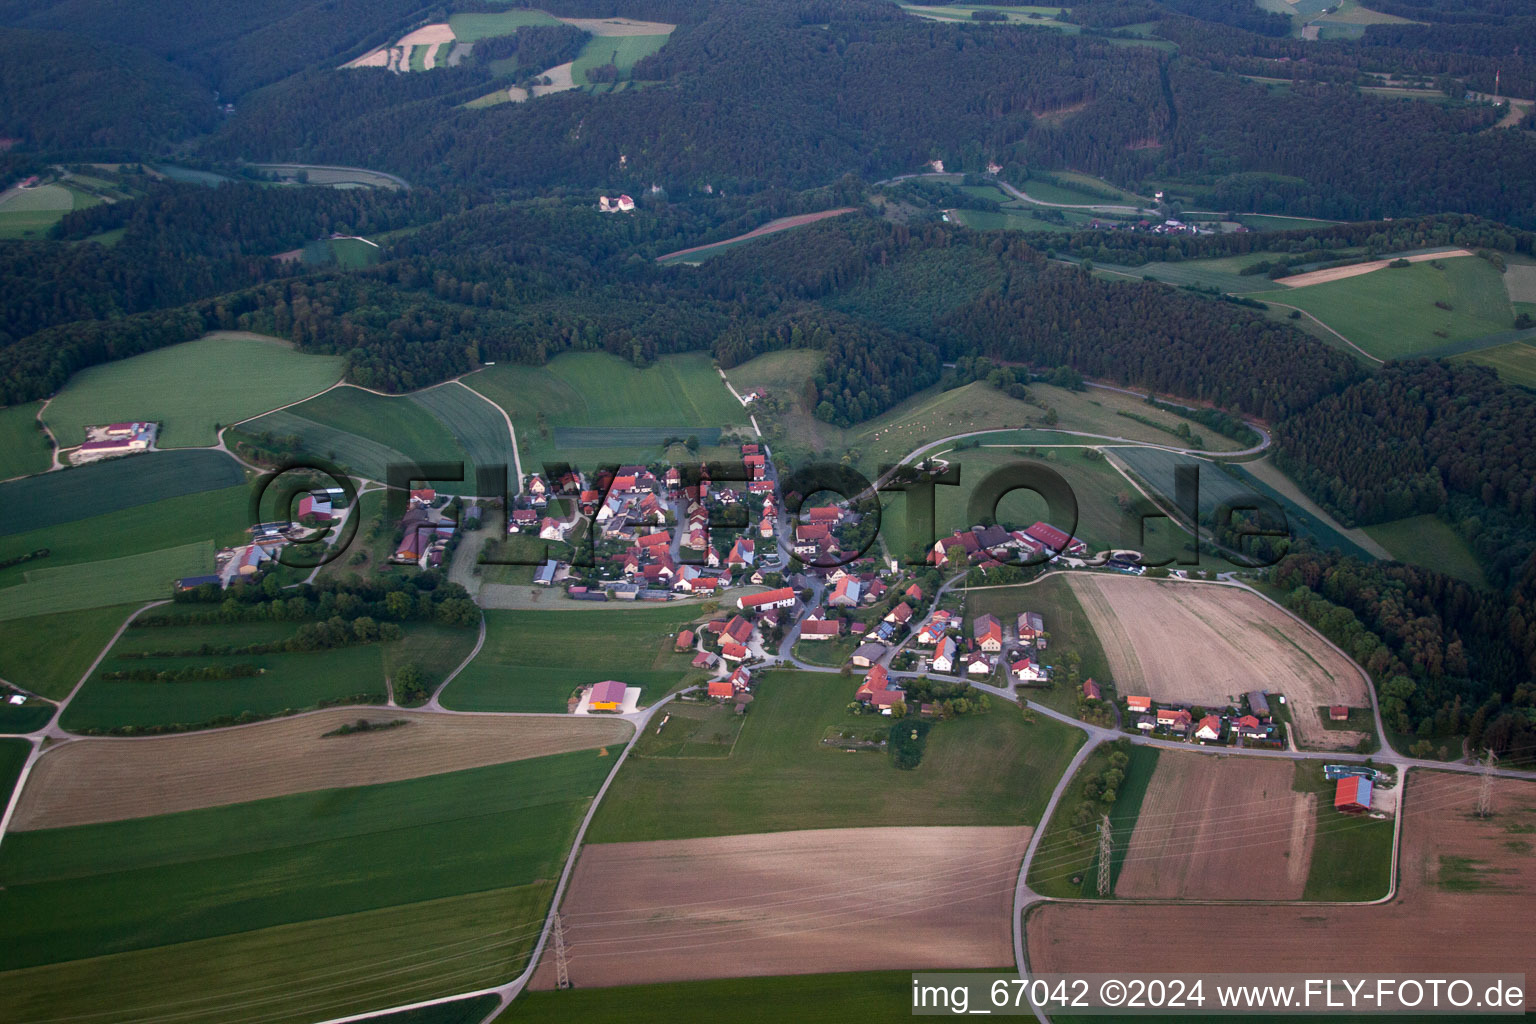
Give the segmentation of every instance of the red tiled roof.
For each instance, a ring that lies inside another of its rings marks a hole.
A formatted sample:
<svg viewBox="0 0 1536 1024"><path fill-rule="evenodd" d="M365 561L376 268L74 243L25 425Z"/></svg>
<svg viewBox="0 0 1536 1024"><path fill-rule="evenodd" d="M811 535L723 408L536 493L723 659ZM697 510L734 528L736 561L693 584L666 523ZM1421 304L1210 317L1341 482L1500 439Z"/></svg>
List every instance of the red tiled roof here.
<svg viewBox="0 0 1536 1024"><path fill-rule="evenodd" d="M841 633L841 624L839 620L824 620L822 621L808 621L802 624L801 630L802 635L825 636L835 636Z"/></svg>
<svg viewBox="0 0 1536 1024"><path fill-rule="evenodd" d="M784 587L741 598L742 607L754 607L793 599L796 593L792 588Z"/></svg>

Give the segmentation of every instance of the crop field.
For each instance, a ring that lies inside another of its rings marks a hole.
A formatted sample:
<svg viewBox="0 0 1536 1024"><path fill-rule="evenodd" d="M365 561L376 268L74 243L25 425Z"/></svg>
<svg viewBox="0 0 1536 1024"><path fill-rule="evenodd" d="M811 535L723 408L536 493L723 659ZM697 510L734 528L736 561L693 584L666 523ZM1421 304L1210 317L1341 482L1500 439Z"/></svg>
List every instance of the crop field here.
<svg viewBox="0 0 1536 1024"><path fill-rule="evenodd" d="M617 609L607 605L599 615L575 615L562 611L525 611L489 610L485 613L488 636L479 654L441 695L443 705L459 710L565 712L567 699L578 686L612 678L643 687L641 705L649 704L676 686L690 671L691 653L674 653L671 639L701 614L698 605L676 607Z"/></svg>
<svg viewBox="0 0 1536 1024"><path fill-rule="evenodd" d="M653 460L660 454L658 445L562 448L555 430L560 427L661 428L665 434L685 436L709 429L748 427L748 414L725 387L707 354L693 353L662 357L644 370L606 353L571 353L559 355L542 367L502 364L471 374L464 382L506 410L515 424L525 472L547 461L562 461L585 467L611 461Z"/></svg>
<svg viewBox="0 0 1536 1024"><path fill-rule="evenodd" d="M562 905L573 985L586 987L812 971L979 967L1007 960L1011 948L1009 919L1016 876L1031 829L1017 828L847 828L585 846ZM900 871L869 871L876 864L922 864L925 884L915 891ZM554 965L546 959L532 978L534 988L554 988Z"/></svg>
<svg viewBox="0 0 1536 1024"><path fill-rule="evenodd" d="M1441 572L1480 587L1487 587L1487 581L1480 564L1467 542L1448 523L1432 513L1366 527L1365 532L1389 551L1394 559L1419 565Z"/></svg>
<svg viewBox="0 0 1536 1024"><path fill-rule="evenodd" d="M214 545L209 541L200 541L134 555L58 567L26 569L21 582L0 589L0 620L25 618L169 597L175 579L214 571Z"/></svg>
<svg viewBox="0 0 1536 1024"><path fill-rule="evenodd" d="M1139 266L1124 266L1094 262L1094 269L1139 280L1146 277L1177 286L1192 285L1218 289L1225 293L1240 294L1273 290L1272 280L1263 274L1244 275L1239 272L1246 266L1272 258L1274 254L1264 253L1250 253L1238 256L1171 262L1152 262Z"/></svg>
<svg viewBox="0 0 1536 1024"><path fill-rule="evenodd" d="M87 1016L111 1005L114 1024L159 1024L178 1014L230 1024L301 1024L321 1017L382 1008L504 983L523 968L552 893L554 883L540 882L131 952L0 973L0 984L6 985L8 1018L20 1024L44 1024L59 1017ZM380 983L381 965L388 964L388 983Z"/></svg>
<svg viewBox="0 0 1536 1024"><path fill-rule="evenodd" d="M252 434L268 431L277 436L297 435L305 452L333 461L368 479L384 481L391 463L468 462L468 456L447 428L422 406L405 397L387 397L353 387L341 387L289 409L272 413L242 425L241 429ZM463 482L431 481L438 489L453 493L473 493L473 475Z"/></svg>
<svg viewBox="0 0 1536 1024"><path fill-rule="evenodd" d="M1103 644L1120 694L1147 694L1151 699L1212 707L1227 704L1262 681L1264 690L1285 695L1294 713L1299 745L1350 749L1360 738L1351 733L1325 730L1315 709L1325 705L1370 706L1370 698L1361 671L1306 625L1249 591L1225 586L1160 581L1097 574L1072 576L1070 581Z"/></svg>
<svg viewBox="0 0 1536 1024"><path fill-rule="evenodd" d="M805 1024L843 1024L851 1020L893 1020L910 1012L911 973L904 971L754 977L563 991L525 991L498 1020L504 1024L564 1024L575 1019L592 1024L674 1024L678 1021L727 1019L743 1024L781 1024L784 1020Z"/></svg>
<svg viewBox="0 0 1536 1024"><path fill-rule="evenodd" d="M380 261L380 247L366 239L358 238L327 239L328 247L332 258L337 265L343 268L352 269L369 266Z"/></svg>
<svg viewBox="0 0 1536 1024"><path fill-rule="evenodd" d="M58 701L67 695L137 605L119 605L33 617L0 620L0 677L26 690Z"/></svg>
<svg viewBox="0 0 1536 1024"><path fill-rule="evenodd" d="M158 421L161 425L156 447L209 446L216 442L216 425L236 422L288 403L298 401L339 381L342 373L342 357L300 354L282 340L241 332L218 332L204 338L84 369L71 378L43 414L62 446L78 445L85 440L84 426L124 421ZM186 387L187 380L197 380L197 387Z"/></svg>
<svg viewBox="0 0 1536 1024"><path fill-rule="evenodd" d="M69 211L96 205L100 200L84 192L74 190L59 184L50 184L22 190L12 190L0 204L0 239L12 239L28 237L41 237Z"/></svg>
<svg viewBox="0 0 1536 1024"><path fill-rule="evenodd" d="M1030 213L1029 207L1019 206L996 211L958 208L948 211L952 220L972 230L987 231L994 230L1041 231L1052 231L1067 232L1077 228L1088 220L1070 215L1061 221L1040 218Z"/></svg>
<svg viewBox="0 0 1536 1024"><path fill-rule="evenodd" d="M1516 341L1455 357L1456 361L1469 361L1492 367L1504 381L1536 390L1536 345L1528 341Z"/></svg>
<svg viewBox="0 0 1536 1024"><path fill-rule="evenodd" d="M0 408L0 480L47 471L50 466L51 447L46 436L38 426L36 416L41 403L34 402L21 405Z"/></svg>
<svg viewBox="0 0 1536 1024"><path fill-rule="evenodd" d="M612 765L613 758L588 750L379 785L324 791L125 821L8 834L0 859L6 940L0 963L8 969L194 940L510 886L529 885L555 876L588 801ZM154 901L132 898L146 891L156 893ZM421 870L428 857L434 870Z"/></svg>
<svg viewBox="0 0 1536 1024"><path fill-rule="evenodd" d="M11 830L49 829L174 813L313 791L396 782L604 746L622 747L632 735L632 726L622 720L593 716L558 718L513 718L447 715L399 710L334 709L245 727L125 741L117 739L83 739L54 748L37 764L12 819ZM376 725L399 721L405 725L341 735L326 735L361 719Z"/></svg>
<svg viewBox="0 0 1536 1024"><path fill-rule="evenodd" d="M207 644L242 646L280 641L293 633L296 623L261 622L206 626L186 624L129 629L65 713L65 727L75 731L132 730L229 724L240 716L273 717L330 703L383 703L385 695L385 675L397 658L418 659L430 685L440 680L470 652L477 636L474 630L419 623L404 623L405 637L399 641L314 651L259 654L179 655ZM249 664L261 670L257 677L169 682L103 680L99 673L137 669L165 670ZM162 656L158 652L178 652L178 656Z"/></svg>
<svg viewBox="0 0 1536 1024"><path fill-rule="evenodd" d="M232 487L245 482L245 472L235 460L219 451L184 451L141 454L0 484L0 538L130 509L168 498Z"/></svg>
<svg viewBox="0 0 1536 1024"><path fill-rule="evenodd" d="M1240 222L1254 231L1284 231L1317 229L1330 226L1339 222L1295 217L1253 214L1240 217Z"/></svg>
<svg viewBox="0 0 1536 1024"><path fill-rule="evenodd" d="M639 841L820 828L937 825L1012 825L1037 823L1049 793L1083 738L1079 731L1045 718L1030 723L1016 707L993 700L991 713L940 723L929 733L922 762L912 771L897 770L885 752L844 753L821 744L827 727L858 722L845 711L858 681L820 673L773 672L754 676L755 699L732 753L724 759L634 758L616 778L587 833L590 842Z"/></svg>
<svg viewBox="0 0 1536 1024"><path fill-rule="evenodd" d="M15 734L28 733L43 727L52 719L55 709L54 705L36 698L32 698L22 705L14 705L7 702L0 705L0 734Z"/></svg>
<svg viewBox="0 0 1536 1024"><path fill-rule="evenodd" d="M1298 307L1310 313L1366 351L1382 359L1399 358L1510 329L1514 317L1500 272L1484 259L1464 256L1416 263L1406 268L1388 268L1331 282L1252 294L1252 298Z"/></svg>
<svg viewBox="0 0 1536 1024"><path fill-rule="evenodd" d="M479 394L456 382L451 382L411 394L410 400L421 406L443 423L467 452L470 464L465 467L465 485L472 485L477 479L477 470L482 467L506 467L509 488L518 488L511 436L506 419L498 408Z"/></svg>
<svg viewBox="0 0 1536 1024"><path fill-rule="evenodd" d="M1135 824L1115 890L1116 896L1165 899L1253 899L1294 900L1302 897L1310 869L1317 795L1292 790L1293 765L1283 760L1211 756L1162 751Z"/></svg>
<svg viewBox="0 0 1536 1024"><path fill-rule="evenodd" d="M24 740L9 738L0 738L0 801L8 804L18 778L27 758L31 751L31 744Z"/></svg>
<svg viewBox="0 0 1536 1024"><path fill-rule="evenodd" d="M371 1019L381 1024L479 1024L497 1007L498 999L494 994L377 1016Z"/></svg>
<svg viewBox="0 0 1536 1024"><path fill-rule="evenodd" d="M1403 839L1398 898L1386 904L1367 906L1235 906L1046 904L1030 915L1025 926L1031 970L1043 973L1084 971L1193 972L1230 970L1232 964L1261 964L1272 973L1333 970L1340 949L1351 950L1352 970L1365 974L1472 972L1495 962L1529 974L1536 966L1536 918L1528 912L1536 887L1536 857L1522 835L1536 829L1536 791L1527 780L1494 781L1495 815L1483 821L1472 814L1480 781L1475 776L1415 772L1403 798Z"/></svg>
<svg viewBox="0 0 1536 1024"><path fill-rule="evenodd" d="M514 34L519 27L538 25L558 25L559 20L541 11L533 10L506 10L506 11L454 14L447 19L454 38L461 42L473 42L490 37Z"/></svg>

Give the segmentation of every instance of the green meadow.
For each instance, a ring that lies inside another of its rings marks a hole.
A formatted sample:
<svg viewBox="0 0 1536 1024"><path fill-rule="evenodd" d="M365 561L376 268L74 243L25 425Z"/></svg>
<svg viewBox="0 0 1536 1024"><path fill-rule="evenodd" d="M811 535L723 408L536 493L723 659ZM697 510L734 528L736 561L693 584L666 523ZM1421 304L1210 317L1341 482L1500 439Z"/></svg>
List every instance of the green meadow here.
<svg viewBox="0 0 1536 1024"><path fill-rule="evenodd" d="M556 877L585 807L612 765L612 757L581 751L393 783L308 793L220 807L93 825L10 833L0 851L1 967L5 970L147 948L537 882Z"/></svg>
<svg viewBox="0 0 1536 1024"><path fill-rule="evenodd" d="M473 484L476 479L476 469L484 467L504 467L507 471L509 486L515 488L517 484L511 437L506 419L498 408L479 394L458 383L451 382L411 394L410 400L424 408L444 424L466 450L470 464L465 467L466 484Z"/></svg>
<svg viewBox="0 0 1536 1024"><path fill-rule="evenodd" d="M1108 770L1115 746L1103 743L1090 754L1073 777L1056 808L1030 867L1028 881L1031 888L1042 895L1060 898L1097 898L1098 824L1106 809L1100 800L1086 800L1084 789L1089 776ZM1147 787L1156 768L1159 752L1156 748L1124 744L1130 760L1113 804L1107 810L1117 843L1112 865L1112 881L1118 877ZM1088 825L1077 824L1078 809L1086 803L1092 812Z"/></svg>
<svg viewBox="0 0 1536 1024"><path fill-rule="evenodd" d="M1515 318L1499 272L1487 260L1463 256L1416 263L1400 268L1389 267L1337 281L1251 294L1251 298L1298 307L1308 312L1364 350L1381 359L1403 358L1451 344L1509 330Z"/></svg>
<svg viewBox="0 0 1536 1024"><path fill-rule="evenodd" d="M22 688L55 700L63 699L78 682L137 605L119 605L32 617L0 620L0 676Z"/></svg>
<svg viewBox="0 0 1536 1024"><path fill-rule="evenodd" d="M285 341L242 332L217 332L204 338L85 369L76 374L50 403L43 416L63 446L79 445L86 439L84 426L126 421L155 421L161 424L156 447L210 446L216 442L216 428L304 398L338 382L342 373L342 357L300 354Z"/></svg>
<svg viewBox="0 0 1536 1024"><path fill-rule="evenodd" d="M1488 585L1481 566L1471 548L1452 526L1432 513L1365 527L1365 532L1389 551L1394 559L1419 565L1448 575L1480 587Z"/></svg>
<svg viewBox="0 0 1536 1024"><path fill-rule="evenodd" d="M635 64L640 60L659 50L670 39L668 34L643 36L594 36L584 47L573 63L572 77L579 87L589 84L586 74L591 69L605 66L611 63L617 67L621 80L628 78ZM607 83L598 83L605 88Z"/></svg>
<svg viewBox="0 0 1536 1024"><path fill-rule="evenodd" d="M206 540L142 553L72 565L24 569L23 581L0 589L0 620L25 618L170 597L175 579L214 571L214 545Z"/></svg>
<svg viewBox="0 0 1536 1024"><path fill-rule="evenodd" d="M469 711L565 712L567 699L577 686L612 679L643 687L641 705L652 703L689 675L692 654L673 651L673 638L700 615L700 606L615 608L610 605L599 614L588 615L562 611L489 610L485 612L487 635L480 653L446 689L440 698L445 707Z"/></svg>
<svg viewBox="0 0 1536 1024"><path fill-rule="evenodd" d="M558 355L543 367L503 363L464 377L464 383L502 407L514 422L525 473L548 461L562 461L589 468L601 463L656 459L661 453L659 444L627 442L625 428L656 428L684 437L701 430L725 428L749 429L748 414L724 386L707 353L689 353L662 357L643 369L607 353L580 352ZM557 434L561 427L614 428L614 442L605 446L585 436L580 447L561 448Z"/></svg>
<svg viewBox="0 0 1536 1024"><path fill-rule="evenodd" d="M1326 780L1319 762L1296 762L1292 789L1296 791L1316 793L1316 822L1311 863L1303 897L1306 901L1371 901L1385 896L1390 886L1395 822L1389 817L1380 819L1340 812L1332 806L1336 784Z"/></svg>
<svg viewBox="0 0 1536 1024"><path fill-rule="evenodd" d="M484 38L515 34L518 28L525 26L543 25L550 26L561 24L557 19L542 11L517 9L501 11L452 14L447 20L455 38L461 42L471 43Z"/></svg>
<svg viewBox="0 0 1536 1024"><path fill-rule="evenodd" d="M71 730L87 732L177 730L229 723L233 719L271 717L334 703L384 703L386 671L405 660L417 660L432 684L438 682L472 650L477 631L422 623L404 623L405 637L398 641L313 651L254 654L191 655L205 644L238 647L282 641L300 625L292 622L252 622L235 624L138 627L127 630L65 712L64 725ZM256 676L171 682L102 679L102 673L139 669L162 670L251 664L260 670Z"/></svg>
<svg viewBox="0 0 1536 1024"><path fill-rule="evenodd" d="M828 728L868 720L851 718L846 709L860 681L842 675L778 671L754 677L754 700L731 754L726 758L632 757L611 786L588 832L589 842L639 841L816 828L939 825L1014 825L1037 822L1052 789L1083 737L1077 730L1042 717L1030 723L1018 708L994 697L990 713L935 724L928 736L922 761L914 770L898 770L884 751L847 753L821 744Z"/></svg>
<svg viewBox="0 0 1536 1024"><path fill-rule="evenodd" d="M50 466L51 446L37 422L37 414L42 402L33 402L21 405L0 408L0 480L47 471Z"/></svg>
<svg viewBox="0 0 1536 1024"><path fill-rule="evenodd" d="M72 189L62 184L49 184L11 193L0 205L0 239L14 239L46 236L48 230L70 211L89 207L101 202L98 198L83 191Z"/></svg>
<svg viewBox="0 0 1536 1024"><path fill-rule="evenodd" d="M1068 652L1077 654L1081 680L1094 679L1102 684L1113 685L1114 681L1100 641L1065 575L1048 576L1028 585L967 590L963 592L965 614L971 620L983 614L993 614L1007 625L1013 624L1021 612L1033 612L1042 615L1049 642L1042 660L1045 664L1061 667ZM1031 688L1023 692L1027 699L1066 714L1076 716L1080 691L1067 687L1063 670L1058 680L1049 686Z"/></svg>
<svg viewBox="0 0 1536 1024"><path fill-rule="evenodd" d="M31 751L31 744L25 740L5 738L0 740L0 799L8 804L21 771Z"/></svg>
<svg viewBox="0 0 1536 1024"><path fill-rule="evenodd" d="M1498 373L1499 377L1509 383L1536 389L1536 345L1529 341L1515 341L1509 343L1453 357L1453 361L1470 361L1491 367Z"/></svg>

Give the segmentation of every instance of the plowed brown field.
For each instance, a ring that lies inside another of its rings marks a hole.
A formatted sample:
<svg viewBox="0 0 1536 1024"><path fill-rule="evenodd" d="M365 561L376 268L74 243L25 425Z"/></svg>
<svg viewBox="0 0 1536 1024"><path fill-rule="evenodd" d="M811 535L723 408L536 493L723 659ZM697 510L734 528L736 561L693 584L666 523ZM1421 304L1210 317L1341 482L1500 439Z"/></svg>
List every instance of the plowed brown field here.
<svg viewBox="0 0 1536 1024"><path fill-rule="evenodd" d="M1219 757L1163 751L1145 796L1115 890L1120 897L1284 900L1302 898L1311 861L1316 796L1292 791L1293 767L1290 761L1244 757Z"/></svg>
<svg viewBox="0 0 1536 1024"><path fill-rule="evenodd" d="M1403 801L1403 843L1397 895L1387 904L1366 906L1276 905L1247 906L1057 903L1040 906L1025 922L1030 970L1037 972L1323 972L1340 970L1340 953L1346 951L1350 973L1520 972L1536 977L1536 842L1536 782L1506 779L1494 781L1494 816L1484 821L1473 816L1479 784L1477 776L1413 771Z"/></svg>
<svg viewBox="0 0 1536 1024"><path fill-rule="evenodd" d="M1309 627L1250 591L1232 587L1077 573L1068 577L1101 642L1120 694L1147 694L1156 701L1209 706L1224 705L1255 689L1286 695L1295 722L1298 743L1323 749L1352 748L1360 734L1325 730L1318 708L1334 704L1369 708L1370 699L1362 672Z"/></svg>
<svg viewBox="0 0 1536 1024"><path fill-rule="evenodd" d="M589 987L730 977L888 969L1004 966L1012 960L1010 916L1017 871L1031 832L1030 828L844 828L682 840L585 846L561 909L572 984ZM553 988L555 968L547 955L533 978L534 987Z"/></svg>
<svg viewBox="0 0 1536 1024"><path fill-rule="evenodd" d="M627 743L633 729L627 722L602 718L475 716L379 709L337 709L231 729L148 738L73 740L48 752L36 762L18 803L10 828L24 830L103 822L215 806L323 789L384 783L582 749ZM375 723L404 718L410 725L328 738L322 735L362 717Z"/></svg>

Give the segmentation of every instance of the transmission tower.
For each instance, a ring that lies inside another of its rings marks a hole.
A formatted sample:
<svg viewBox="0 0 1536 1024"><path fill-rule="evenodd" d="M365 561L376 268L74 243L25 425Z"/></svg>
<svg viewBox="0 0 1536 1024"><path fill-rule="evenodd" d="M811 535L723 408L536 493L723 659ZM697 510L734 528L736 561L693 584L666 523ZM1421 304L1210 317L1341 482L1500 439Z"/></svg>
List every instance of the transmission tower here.
<svg viewBox="0 0 1536 1024"><path fill-rule="evenodd" d="M560 914L556 912L554 916L553 923L557 977L557 989L564 990L571 988L569 977L567 953Z"/></svg>
<svg viewBox="0 0 1536 1024"><path fill-rule="evenodd" d="M1477 810L1476 815L1481 818L1487 818L1491 816L1492 810L1492 770L1497 760L1496 754L1490 749L1483 764Z"/></svg>
<svg viewBox="0 0 1536 1024"><path fill-rule="evenodd" d="M1109 896L1111 885L1112 841L1110 818L1106 814L1101 820L1098 866L1098 892L1101 897Z"/></svg>

